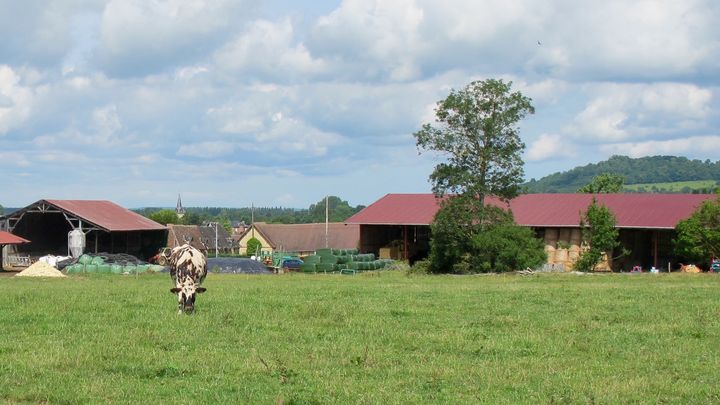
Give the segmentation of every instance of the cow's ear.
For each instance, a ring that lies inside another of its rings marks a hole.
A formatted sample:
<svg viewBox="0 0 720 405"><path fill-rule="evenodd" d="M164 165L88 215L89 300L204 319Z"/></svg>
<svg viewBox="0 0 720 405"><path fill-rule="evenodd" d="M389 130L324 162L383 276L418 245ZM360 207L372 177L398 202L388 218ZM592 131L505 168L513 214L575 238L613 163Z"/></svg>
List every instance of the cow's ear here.
<svg viewBox="0 0 720 405"><path fill-rule="evenodd" d="M177 293L181 291L181 288L178 288L177 287L170 289L170 292L173 293Z"/></svg>
<svg viewBox="0 0 720 405"><path fill-rule="evenodd" d="M204 293L207 289L203 287L198 287L196 290L197 293Z"/></svg>

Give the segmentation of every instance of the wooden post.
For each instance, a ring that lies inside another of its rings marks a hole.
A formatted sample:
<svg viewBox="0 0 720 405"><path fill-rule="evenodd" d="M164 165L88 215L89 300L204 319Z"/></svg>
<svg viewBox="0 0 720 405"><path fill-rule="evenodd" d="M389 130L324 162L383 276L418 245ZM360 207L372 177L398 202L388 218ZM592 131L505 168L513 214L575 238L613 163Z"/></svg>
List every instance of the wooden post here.
<svg viewBox="0 0 720 405"><path fill-rule="evenodd" d="M408 243L408 232L407 225L404 225L404 253L403 255L405 260L409 260Z"/></svg>
<svg viewBox="0 0 720 405"><path fill-rule="evenodd" d="M653 233L653 267L657 268L658 264L658 240L659 236L657 230L656 229Z"/></svg>

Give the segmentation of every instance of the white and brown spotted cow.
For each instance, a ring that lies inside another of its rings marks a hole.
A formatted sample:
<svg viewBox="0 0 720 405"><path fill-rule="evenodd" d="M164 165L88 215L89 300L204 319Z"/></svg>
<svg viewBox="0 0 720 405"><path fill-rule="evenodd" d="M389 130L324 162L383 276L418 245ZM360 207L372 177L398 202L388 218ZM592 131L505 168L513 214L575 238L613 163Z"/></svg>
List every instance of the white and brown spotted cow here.
<svg viewBox="0 0 720 405"><path fill-rule="evenodd" d="M185 244L173 249L169 259L170 269L170 274L176 287L169 290L178 295L178 302L179 314L183 312L189 313L193 312L196 294L205 292L207 290L200 286L206 275L206 259L202 252L193 247L188 244Z"/></svg>

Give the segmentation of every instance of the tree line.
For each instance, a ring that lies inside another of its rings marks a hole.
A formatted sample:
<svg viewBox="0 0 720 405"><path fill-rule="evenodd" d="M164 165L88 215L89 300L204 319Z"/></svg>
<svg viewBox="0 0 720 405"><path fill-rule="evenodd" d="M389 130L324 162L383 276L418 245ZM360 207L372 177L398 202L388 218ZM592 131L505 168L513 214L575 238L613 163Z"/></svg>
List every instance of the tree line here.
<svg viewBox="0 0 720 405"><path fill-rule="evenodd" d="M325 198L304 209L281 207L249 207L237 208L215 207L185 207L186 213L182 218L178 218L174 209L151 207L134 210L138 213L164 225L171 224L200 225L210 222L218 222L228 229L233 222L243 222L248 225L253 222L261 222L291 224L325 222ZM353 207L347 201L335 196L327 197L328 205L328 216L330 222L341 222L363 209L366 206L360 205Z"/></svg>

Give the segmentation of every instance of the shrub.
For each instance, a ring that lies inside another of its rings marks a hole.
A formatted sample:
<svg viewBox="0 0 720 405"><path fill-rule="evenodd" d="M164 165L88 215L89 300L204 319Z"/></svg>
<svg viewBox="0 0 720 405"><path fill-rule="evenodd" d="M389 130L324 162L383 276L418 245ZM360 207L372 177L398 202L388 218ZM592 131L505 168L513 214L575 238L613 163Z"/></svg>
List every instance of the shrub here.
<svg viewBox="0 0 720 405"><path fill-rule="evenodd" d="M262 247L262 243L256 238L252 238L248 240L247 245L247 255L255 255L259 253Z"/></svg>
<svg viewBox="0 0 720 405"><path fill-rule="evenodd" d="M426 259L424 260L420 260L415 262L412 266L408 266L406 269L406 275L422 275L430 273L430 261Z"/></svg>
<svg viewBox="0 0 720 405"><path fill-rule="evenodd" d="M503 272L538 267L547 260L542 241L534 237L533 230L515 224L511 213L496 207L481 205L474 201L454 198L452 202L445 204L438 213L432 226L432 240L430 258L430 271L436 273L456 273Z"/></svg>

